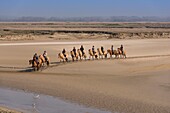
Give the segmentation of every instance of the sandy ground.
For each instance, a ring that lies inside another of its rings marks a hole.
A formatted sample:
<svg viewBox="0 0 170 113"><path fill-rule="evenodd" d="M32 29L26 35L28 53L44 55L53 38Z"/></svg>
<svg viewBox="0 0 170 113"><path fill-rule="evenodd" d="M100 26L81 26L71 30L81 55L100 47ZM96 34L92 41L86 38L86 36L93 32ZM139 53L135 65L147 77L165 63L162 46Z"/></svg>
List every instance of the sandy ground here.
<svg viewBox="0 0 170 113"><path fill-rule="evenodd" d="M170 39L145 39L141 40L110 40L96 41L68 42L64 41L60 42L62 44L55 44L54 41L44 41L49 43L45 45L34 45L32 41L26 41L27 45L25 46L22 45L22 41L16 43L20 43L21 45L10 46L11 42L6 42L0 43L0 50L1 54L0 59L1 64L0 71L0 87L7 87L40 93L60 97L64 99L68 100L89 106L114 112L127 113L169 113L170 109L170 62ZM123 44L127 53L127 59L104 59L92 61L85 61L65 63L58 64L59 60L57 57L57 53L61 52L62 48L66 48L67 52L71 50L73 46L80 47L81 44L83 44L86 50L86 54L89 48L94 44L96 48L103 45L105 49L110 47L111 43L116 48ZM19 72L15 70L23 70L29 67L28 60L32 58L32 55L36 52L40 54L45 50L48 52L50 58L53 66L50 67L40 72ZM9 45L1 45L5 43Z"/></svg>
<svg viewBox="0 0 170 113"><path fill-rule="evenodd" d="M9 108L0 107L0 113L22 113L20 112L12 110L9 110Z"/></svg>

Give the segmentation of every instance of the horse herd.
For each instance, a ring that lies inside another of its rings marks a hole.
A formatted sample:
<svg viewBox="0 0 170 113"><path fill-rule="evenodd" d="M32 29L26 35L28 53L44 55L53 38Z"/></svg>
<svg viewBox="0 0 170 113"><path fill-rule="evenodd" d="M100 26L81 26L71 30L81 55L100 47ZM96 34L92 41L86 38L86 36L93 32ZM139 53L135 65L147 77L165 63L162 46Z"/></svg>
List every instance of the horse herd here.
<svg viewBox="0 0 170 113"><path fill-rule="evenodd" d="M126 53L123 49L123 53L120 49L119 47L117 50L113 50L113 51L110 49L106 50L108 51L103 51L99 48L97 48L97 51L92 51L92 49L89 49L88 52L89 56L89 60L99 59L102 58L102 59L104 58L108 58L108 53L110 56L110 58L114 58L112 57L115 56L115 58L126 58ZM29 60L29 64L31 65L32 63L32 66L36 72L36 70L38 71L41 67L47 65L45 66L49 66L50 62L50 60L48 56L46 59L42 56L44 55L39 55L38 60L33 60L35 59ZM81 60L85 59L83 60L87 60L87 55L84 51L83 53L80 49L77 49L76 54L74 51L70 51L70 54L73 62L76 61ZM69 60L69 54L67 53L63 54L62 52L58 54L58 58L60 59L60 62L68 62Z"/></svg>
<svg viewBox="0 0 170 113"><path fill-rule="evenodd" d="M89 59L95 60L93 59L107 58L107 57L109 53L110 57L111 59L114 55L115 57L116 58L126 58L126 52L124 51L122 52L119 47L117 50L113 50L113 51L110 49L106 50L108 51L103 51L99 48L96 49L98 50L93 52L92 49L89 49L88 51L89 55ZM81 49L77 49L76 54L72 51L70 51L70 53L72 60L73 61L78 60L76 61L80 60L84 60L82 59L86 60L87 58L86 52L85 54L84 52L82 53L83 52L79 50ZM60 63L61 61L65 62L65 61L67 62L68 61L68 57L69 55L67 53L63 54L64 53L59 53L58 56L59 60L60 58Z"/></svg>

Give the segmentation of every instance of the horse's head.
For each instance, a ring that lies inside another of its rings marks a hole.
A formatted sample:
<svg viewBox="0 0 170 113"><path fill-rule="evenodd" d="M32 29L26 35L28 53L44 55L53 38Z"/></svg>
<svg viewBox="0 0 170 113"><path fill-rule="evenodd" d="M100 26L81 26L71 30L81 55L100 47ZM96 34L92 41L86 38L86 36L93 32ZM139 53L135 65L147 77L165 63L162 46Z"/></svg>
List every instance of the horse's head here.
<svg viewBox="0 0 170 113"><path fill-rule="evenodd" d="M44 57L42 56L44 55L39 55L40 58Z"/></svg>
<svg viewBox="0 0 170 113"><path fill-rule="evenodd" d="M93 55L93 53L91 49L89 49L89 54L92 55Z"/></svg>
<svg viewBox="0 0 170 113"><path fill-rule="evenodd" d="M33 61L34 60L29 60L29 65L31 65Z"/></svg>
<svg viewBox="0 0 170 113"><path fill-rule="evenodd" d="M112 51L109 49L106 51L109 53Z"/></svg>
<svg viewBox="0 0 170 113"><path fill-rule="evenodd" d="M79 50L81 49L77 49L78 54L82 56L82 51Z"/></svg>
<svg viewBox="0 0 170 113"><path fill-rule="evenodd" d="M73 51L70 51L70 54L73 56L75 56Z"/></svg>

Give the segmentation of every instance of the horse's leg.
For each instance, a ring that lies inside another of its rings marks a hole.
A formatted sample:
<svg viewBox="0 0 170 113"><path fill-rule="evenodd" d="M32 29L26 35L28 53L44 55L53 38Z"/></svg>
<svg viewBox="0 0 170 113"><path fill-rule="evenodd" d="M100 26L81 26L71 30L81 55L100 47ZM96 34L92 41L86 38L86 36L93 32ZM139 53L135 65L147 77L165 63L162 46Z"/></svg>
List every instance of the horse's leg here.
<svg viewBox="0 0 170 113"><path fill-rule="evenodd" d="M115 58L117 58L117 54L115 54Z"/></svg>
<svg viewBox="0 0 170 113"><path fill-rule="evenodd" d="M95 58L98 59L97 55L95 55Z"/></svg>
<svg viewBox="0 0 170 113"><path fill-rule="evenodd" d="M126 58L126 54L124 54L124 58Z"/></svg>
<svg viewBox="0 0 170 113"><path fill-rule="evenodd" d="M77 62L78 60L78 55L76 58Z"/></svg>
<svg viewBox="0 0 170 113"><path fill-rule="evenodd" d="M48 59L47 64L48 67L50 63Z"/></svg>
<svg viewBox="0 0 170 113"><path fill-rule="evenodd" d="M92 56L93 61L94 60L94 56Z"/></svg>
<svg viewBox="0 0 170 113"><path fill-rule="evenodd" d="M68 62L68 58L66 58L66 62Z"/></svg>
<svg viewBox="0 0 170 113"><path fill-rule="evenodd" d="M34 71L36 71L36 66L33 67Z"/></svg>
<svg viewBox="0 0 170 113"><path fill-rule="evenodd" d="M74 57L72 57L72 61L74 62Z"/></svg>
<svg viewBox="0 0 170 113"><path fill-rule="evenodd" d="M87 56L85 54L84 56L85 60L87 60Z"/></svg>
<svg viewBox="0 0 170 113"><path fill-rule="evenodd" d="M39 71L39 62L37 65L37 71Z"/></svg>
<svg viewBox="0 0 170 113"><path fill-rule="evenodd" d="M42 62L42 66L45 66L45 62L43 60Z"/></svg>
<svg viewBox="0 0 170 113"><path fill-rule="evenodd" d="M32 61L32 67L34 67L34 61Z"/></svg>
<svg viewBox="0 0 170 113"><path fill-rule="evenodd" d="M85 57L84 58L86 61L86 56L84 56L81 58Z"/></svg>

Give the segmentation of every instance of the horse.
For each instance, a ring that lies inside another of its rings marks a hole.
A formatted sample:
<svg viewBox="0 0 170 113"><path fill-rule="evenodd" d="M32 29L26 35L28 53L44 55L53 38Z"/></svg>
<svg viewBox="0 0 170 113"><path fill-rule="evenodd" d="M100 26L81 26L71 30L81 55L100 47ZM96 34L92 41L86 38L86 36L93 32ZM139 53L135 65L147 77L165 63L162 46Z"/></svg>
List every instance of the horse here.
<svg viewBox="0 0 170 113"><path fill-rule="evenodd" d="M89 58L89 60L91 56L93 60L95 56L96 59L98 59L98 53L97 52L93 53L93 52L90 48L89 51L89 56L90 54Z"/></svg>
<svg viewBox="0 0 170 113"><path fill-rule="evenodd" d="M110 56L111 59L114 54L116 59L117 58L119 57L119 52L117 50L113 50L113 51L109 49L108 48L107 53L111 55Z"/></svg>
<svg viewBox="0 0 170 113"><path fill-rule="evenodd" d="M126 58L126 51L123 50L122 52L120 48L117 48L117 50L120 56L120 58Z"/></svg>
<svg viewBox="0 0 170 113"><path fill-rule="evenodd" d="M34 71L38 70L37 71L42 67L43 61L39 56L36 62L35 58L34 60L29 60L29 65L33 64L32 65L32 66L34 69Z"/></svg>
<svg viewBox="0 0 170 113"><path fill-rule="evenodd" d="M29 65L33 64L32 65L33 68L35 65L33 61L34 60L29 60Z"/></svg>
<svg viewBox="0 0 170 113"><path fill-rule="evenodd" d="M50 62L48 55L46 58L42 55L39 56L42 61L43 61L43 66L46 62L46 64L48 67Z"/></svg>
<svg viewBox="0 0 170 113"><path fill-rule="evenodd" d="M60 58L60 63L62 60L63 62L65 61L68 62L68 54L65 54L65 56L64 56L64 54L61 53L58 54L58 58ZM66 56L66 57L65 57Z"/></svg>
<svg viewBox="0 0 170 113"><path fill-rule="evenodd" d="M43 61L39 56L37 64L37 71L41 68L43 64Z"/></svg>
<svg viewBox="0 0 170 113"><path fill-rule="evenodd" d="M42 61L43 65L45 64L45 57L44 59L43 55L39 55L39 57Z"/></svg>
<svg viewBox="0 0 170 113"><path fill-rule="evenodd" d="M99 58L101 56L102 59L104 55L105 58L107 58L107 52L106 51L102 52L100 48L97 48L98 54L99 52Z"/></svg>
<svg viewBox="0 0 170 113"><path fill-rule="evenodd" d="M37 69L37 64L35 60L29 60L29 65L33 64L32 65L32 67L34 70L35 72L38 68Z"/></svg>
<svg viewBox="0 0 170 113"><path fill-rule="evenodd" d="M107 53L110 54L110 58L112 58L112 55L115 53L111 50L109 49L108 48Z"/></svg>
<svg viewBox="0 0 170 113"><path fill-rule="evenodd" d="M79 55L76 51L76 55L75 56L74 51L70 51L71 56L74 63L75 58L74 60L75 57L78 62L78 57Z"/></svg>
<svg viewBox="0 0 170 113"><path fill-rule="evenodd" d="M81 61L83 57L85 59L85 61L87 57L85 53L83 55L82 51L79 50L81 49L77 49L77 52L80 58Z"/></svg>
<svg viewBox="0 0 170 113"><path fill-rule="evenodd" d="M119 52L117 50L113 50L113 51L109 49L108 48L107 53L111 54L110 55L110 58L112 58L112 55L115 55L115 58L118 58L119 56Z"/></svg>

